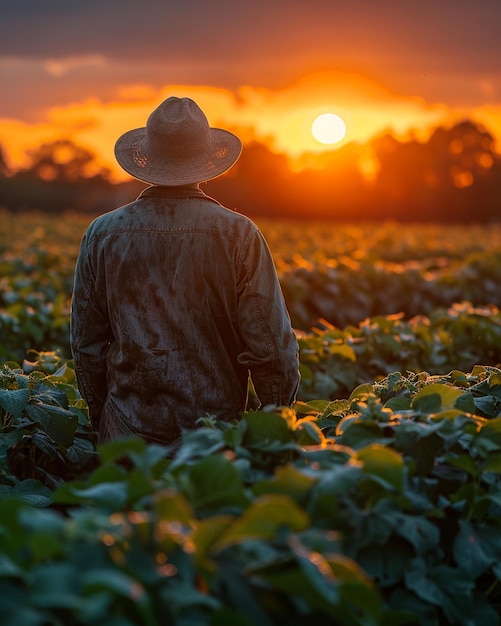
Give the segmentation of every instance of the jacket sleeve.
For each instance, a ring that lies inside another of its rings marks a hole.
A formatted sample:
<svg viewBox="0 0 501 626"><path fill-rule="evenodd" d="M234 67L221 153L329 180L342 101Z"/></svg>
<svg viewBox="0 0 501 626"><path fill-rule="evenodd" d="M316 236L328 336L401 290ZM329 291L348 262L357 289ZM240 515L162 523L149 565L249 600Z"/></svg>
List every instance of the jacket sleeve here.
<svg viewBox="0 0 501 626"><path fill-rule="evenodd" d="M96 287L96 278L92 266L87 233L83 238L78 257L75 271L73 295L71 304L70 335L71 347L79 389L82 395L88 404L91 423L94 429L98 430L102 410L107 394L106 365L106 352L113 338L105 301L99 298Z"/></svg>
<svg viewBox="0 0 501 626"><path fill-rule="evenodd" d="M251 237L242 254L240 275L237 287L239 293L238 314L239 328L246 347L239 357L239 362L250 370L252 381L261 405L273 404L279 406L290 406L295 402L300 379L299 372L299 353L297 340L293 330L269 248L258 229Z"/></svg>

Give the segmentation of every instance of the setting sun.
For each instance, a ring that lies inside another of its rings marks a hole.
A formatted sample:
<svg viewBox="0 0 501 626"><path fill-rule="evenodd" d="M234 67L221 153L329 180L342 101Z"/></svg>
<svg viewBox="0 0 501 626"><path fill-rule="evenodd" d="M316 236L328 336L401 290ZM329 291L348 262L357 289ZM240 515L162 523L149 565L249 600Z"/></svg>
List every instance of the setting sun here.
<svg viewBox="0 0 501 626"><path fill-rule="evenodd" d="M327 113L319 116L315 119L312 125L311 130L313 137L319 142L325 144L333 144L339 142L345 137L346 131L346 127L344 121L337 115L331 113Z"/></svg>

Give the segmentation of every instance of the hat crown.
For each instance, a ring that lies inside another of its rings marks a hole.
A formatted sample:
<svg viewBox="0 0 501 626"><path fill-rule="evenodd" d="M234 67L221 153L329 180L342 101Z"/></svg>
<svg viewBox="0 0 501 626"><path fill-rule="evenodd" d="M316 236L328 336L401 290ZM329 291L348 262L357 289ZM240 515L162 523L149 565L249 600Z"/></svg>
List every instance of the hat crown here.
<svg viewBox="0 0 501 626"><path fill-rule="evenodd" d="M210 133L208 120L203 112L194 101L188 98L171 97L166 100L150 114L146 124L145 147L149 153L159 157L164 157L168 158L176 154L178 158L188 158L206 151L210 145Z"/></svg>

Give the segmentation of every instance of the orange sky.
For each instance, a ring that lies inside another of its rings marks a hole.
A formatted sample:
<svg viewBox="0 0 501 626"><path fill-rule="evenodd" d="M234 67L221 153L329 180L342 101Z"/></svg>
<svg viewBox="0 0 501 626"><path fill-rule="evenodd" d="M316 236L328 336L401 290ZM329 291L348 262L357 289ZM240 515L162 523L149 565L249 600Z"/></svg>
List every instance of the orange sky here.
<svg viewBox="0 0 501 626"><path fill-rule="evenodd" d="M67 138L99 154L100 161L122 177L112 153L116 138L128 129L145 125L148 114L169 95L193 97L205 111L211 124L236 130L245 141L253 137L294 159L306 151L326 150L311 136L311 125L316 116L329 111L343 117L347 128L346 138L338 145L353 141L363 143L387 131L405 139L411 131L423 139L438 124L449 124L467 117L486 126L495 137L501 153L501 3L497 0L474 3L467 0L423 0L419 4L394 0L384 2L321 0L270 3L260 0L245 5L221 0L186 0L185 4L107 0L99 1L29 0L4 8L0 28L0 143L12 167L25 163L25 150L59 138Z"/></svg>

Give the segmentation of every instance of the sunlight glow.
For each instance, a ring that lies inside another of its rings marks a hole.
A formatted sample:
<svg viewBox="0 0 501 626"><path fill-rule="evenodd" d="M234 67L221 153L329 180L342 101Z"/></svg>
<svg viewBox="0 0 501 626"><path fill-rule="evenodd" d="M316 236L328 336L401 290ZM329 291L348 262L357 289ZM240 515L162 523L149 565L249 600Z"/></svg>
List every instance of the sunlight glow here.
<svg viewBox="0 0 501 626"><path fill-rule="evenodd" d="M344 121L337 115L330 113L326 113L317 117L312 124L311 131L314 138L321 143L326 144L333 144L342 140L346 133L346 127Z"/></svg>
<svg viewBox="0 0 501 626"><path fill-rule="evenodd" d="M264 143L274 152L286 155L291 169L297 171L306 167L321 167L322 157L349 144L359 150L369 141L389 133L402 141L410 139L426 141L434 128L444 123L451 124L464 118L465 110L452 111L442 104L429 105L421 99L397 94L362 75L335 71L313 72L278 90L241 86L236 93L230 90L202 85L170 84L159 88L147 82L134 84L125 83L117 89L114 97L100 98L97 92L83 100L76 98L71 103L44 109L35 119L0 118L0 142L6 162L13 169L26 166L29 162L26 151L56 140L68 140L98 155L99 165L110 169L116 182L129 178L116 162L113 149L116 140L124 131L143 126L149 114L164 99L172 95L190 97L198 102L213 126L234 131L246 145L255 140ZM501 107L487 106L470 111L473 120L492 129L495 136L501 138ZM342 121L344 137L314 136L312 125L317 118L334 119L333 110ZM369 158L361 161L364 177L373 178L376 166ZM73 71L76 67L67 58L65 68L52 68L52 73ZM478 155L479 166L486 169L492 166L488 158ZM79 62L97 63L100 59L84 57ZM0 58L0 70L12 67ZM467 182L464 176L460 184ZM13 69L22 71L14 64Z"/></svg>

